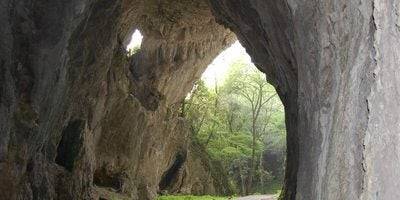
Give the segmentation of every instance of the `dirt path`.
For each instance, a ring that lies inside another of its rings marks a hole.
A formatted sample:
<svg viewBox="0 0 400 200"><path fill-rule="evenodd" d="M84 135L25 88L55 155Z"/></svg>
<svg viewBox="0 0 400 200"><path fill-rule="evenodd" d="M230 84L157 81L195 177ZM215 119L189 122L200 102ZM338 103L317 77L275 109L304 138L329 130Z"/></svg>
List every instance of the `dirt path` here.
<svg viewBox="0 0 400 200"><path fill-rule="evenodd" d="M274 195L250 195L252 196L240 197L234 200L277 200L272 196Z"/></svg>

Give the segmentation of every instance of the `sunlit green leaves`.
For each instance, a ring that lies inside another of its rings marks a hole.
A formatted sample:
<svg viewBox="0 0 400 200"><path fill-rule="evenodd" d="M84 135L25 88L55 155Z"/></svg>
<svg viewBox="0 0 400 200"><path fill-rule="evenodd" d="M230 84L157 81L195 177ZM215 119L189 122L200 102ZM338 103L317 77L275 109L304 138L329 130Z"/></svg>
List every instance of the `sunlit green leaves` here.
<svg viewBox="0 0 400 200"><path fill-rule="evenodd" d="M253 148L255 151L255 161L258 168L262 152L277 150L284 151L285 147L286 135L284 117L284 109L280 100L274 88L267 82L264 74L260 72L253 66L249 66L243 62L238 60L233 63L224 83L220 85L216 84L214 88L207 88L201 80L197 82L193 90L186 100L183 108L185 116L191 126L193 139L197 141L206 147L207 151L213 159L221 161L225 169L232 169L231 180L239 184L242 178L249 175ZM270 173L264 169L257 169L254 180L266 179L264 181L272 179ZM255 143L253 146L253 135L255 138ZM238 184L235 188L241 188Z"/></svg>

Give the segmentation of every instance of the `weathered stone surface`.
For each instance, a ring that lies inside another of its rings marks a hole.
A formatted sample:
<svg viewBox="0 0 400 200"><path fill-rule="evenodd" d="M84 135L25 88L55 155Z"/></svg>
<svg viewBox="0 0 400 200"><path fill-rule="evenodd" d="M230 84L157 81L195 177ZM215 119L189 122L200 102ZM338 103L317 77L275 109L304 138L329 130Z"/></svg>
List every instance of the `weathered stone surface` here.
<svg viewBox="0 0 400 200"><path fill-rule="evenodd" d="M178 115L179 104L209 63L221 50L234 41L235 37L229 30L216 23L207 4L203 1L118 1L101 0L97 1L7 1L1 1L0 10L0 45L0 135L0 199L85 199L110 198L113 194L130 199L154 199L163 175L168 169L178 153L187 154L189 144L187 129ZM136 27L145 35L141 50L131 58L127 58L124 43Z"/></svg>
<svg viewBox="0 0 400 200"><path fill-rule="evenodd" d="M259 69L265 72L271 82L275 84L286 108L288 131L288 164L285 184L284 199L398 199L400 194L398 187L398 172L400 152L396 146L399 139L399 119L396 114L400 108L398 102L399 80L396 66L400 65L399 36L399 0L373 0L363 1L351 0L319 1L307 0L265 1L257 0L245 1L211 0L218 21L232 29L249 52Z"/></svg>
<svg viewBox="0 0 400 200"><path fill-rule="evenodd" d="M228 178L227 172L223 168L221 163L212 160L206 152L204 147L199 144L192 142L188 149L186 162L183 165L178 174L174 176L175 180L167 189L167 193L202 195L207 194L226 195L230 195L234 193L229 183Z"/></svg>
<svg viewBox="0 0 400 200"><path fill-rule="evenodd" d="M215 21L207 2L195 0L184 1L174 0L64 0L54 1L32 0L1 0L0 8L0 199L92 199L118 197L128 199L154 199L165 174L176 171L173 166L181 155L185 160L183 166L191 179L182 180L181 191L217 192L217 188L195 189L195 176L207 174L207 168L192 169L199 160L191 155L185 125L176 112L180 102L210 61L224 48L235 40L233 34ZM335 0L329 1L295 0L211 0L210 4L218 21L232 30L245 47L260 70L266 73L269 81L275 85L285 106L288 142L286 177L283 198L288 199L400 199L399 180L400 151L396 148L400 140L399 113L399 82L398 68L400 61L400 4L398 0ZM130 35L137 27L144 35L143 48L131 58L126 58L125 45Z"/></svg>

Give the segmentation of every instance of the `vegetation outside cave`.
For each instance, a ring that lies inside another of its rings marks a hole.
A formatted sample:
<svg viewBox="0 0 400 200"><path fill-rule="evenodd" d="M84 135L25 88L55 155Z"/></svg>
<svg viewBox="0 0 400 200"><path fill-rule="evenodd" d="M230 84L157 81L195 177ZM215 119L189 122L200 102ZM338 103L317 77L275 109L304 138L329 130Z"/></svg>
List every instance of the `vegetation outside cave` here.
<svg viewBox="0 0 400 200"><path fill-rule="evenodd" d="M213 160L221 162L224 168L228 171L230 184L237 195L242 196L252 194L275 194L280 190L283 182L286 150L286 134L284 118L284 108L274 88L267 82L264 74L241 55L237 59L231 60L222 81L215 77L204 77L196 83L192 91L185 100L182 106L182 114L186 119L190 126L193 140L205 148ZM217 65L213 67L221 67Z"/></svg>

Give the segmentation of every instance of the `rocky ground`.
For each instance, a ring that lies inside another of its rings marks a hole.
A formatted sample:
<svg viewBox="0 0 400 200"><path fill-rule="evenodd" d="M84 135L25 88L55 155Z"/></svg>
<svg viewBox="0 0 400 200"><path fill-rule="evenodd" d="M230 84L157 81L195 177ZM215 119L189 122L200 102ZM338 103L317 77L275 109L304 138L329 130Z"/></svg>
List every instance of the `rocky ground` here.
<svg viewBox="0 0 400 200"><path fill-rule="evenodd" d="M276 198L275 199L273 195L250 195L252 196L241 197L235 200L275 200Z"/></svg>

